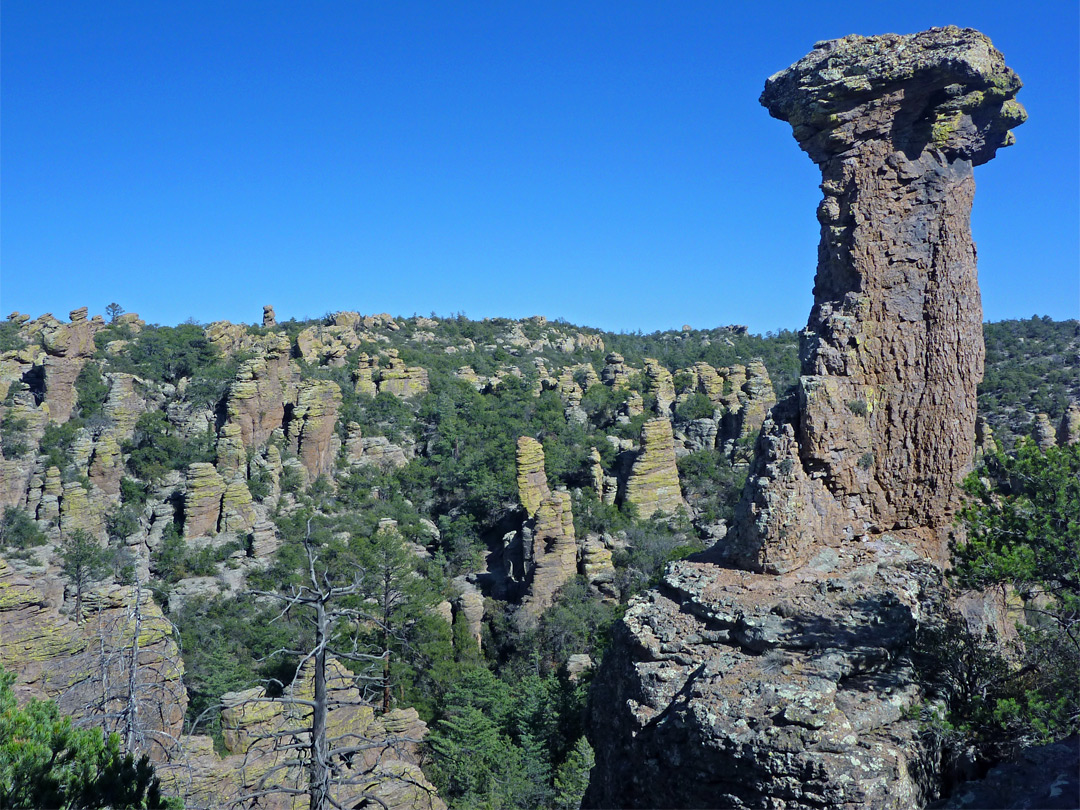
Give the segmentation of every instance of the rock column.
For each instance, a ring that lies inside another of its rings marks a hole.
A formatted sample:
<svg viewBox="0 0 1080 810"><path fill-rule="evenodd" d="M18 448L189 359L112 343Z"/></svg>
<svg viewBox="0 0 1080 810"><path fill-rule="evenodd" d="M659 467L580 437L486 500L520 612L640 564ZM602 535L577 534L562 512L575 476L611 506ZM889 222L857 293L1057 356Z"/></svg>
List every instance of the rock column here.
<svg viewBox="0 0 1080 810"><path fill-rule="evenodd" d="M763 437L742 512L734 558L749 567L782 572L803 563L814 544L838 545L861 535L920 527L935 529L949 525L957 495L956 484L970 464L973 451L977 385L981 378L984 355L975 251L968 224L974 191L972 169L1012 142L1010 129L1026 120L1025 111L1013 98L1022 83L984 36L973 30L948 27L908 36L850 37L818 44L808 56L768 80L761 101L773 116L791 123L796 140L822 170L821 237L813 307L801 344L802 373L797 400ZM813 504L811 519L797 504Z"/></svg>

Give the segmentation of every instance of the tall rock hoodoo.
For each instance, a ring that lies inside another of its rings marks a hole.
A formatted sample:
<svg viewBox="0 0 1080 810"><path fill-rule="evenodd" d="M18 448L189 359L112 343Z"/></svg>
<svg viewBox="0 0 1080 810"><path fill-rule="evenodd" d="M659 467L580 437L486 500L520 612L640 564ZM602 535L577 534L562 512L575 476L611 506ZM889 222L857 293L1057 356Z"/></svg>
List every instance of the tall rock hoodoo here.
<svg viewBox="0 0 1080 810"><path fill-rule="evenodd" d="M990 161L997 148L1012 143L1010 128L1025 121L1024 109L1013 99L1021 83L986 37L972 30L949 27L909 36L851 37L823 43L789 69L770 77L760 100L773 116L791 123L798 143L822 169L824 197L817 210L822 227L813 308L801 341L802 374L796 403L766 430L751 477L755 481L739 528L736 558L750 567L781 572L806 562L815 546L848 541L870 532L949 526L957 491L953 485L971 464L978 385L984 356L975 254L968 224L974 191L971 167Z"/></svg>
<svg viewBox="0 0 1080 810"><path fill-rule="evenodd" d="M790 122L800 145L822 169L821 238L814 304L801 344L802 374L796 396L774 407L764 421L733 532L714 549L715 560L747 570L688 560L671 565L657 590L631 601L593 686L591 708L596 763L584 807L903 808L923 806L939 793L939 760L911 718L925 696L912 667L910 651L915 632L948 600L939 565L957 497L955 484L971 461L975 435L975 390L983 369L981 315L968 219L974 191L972 167L990 160L1026 115L1013 98L1021 83L986 37L973 30L948 27L907 36L850 37L817 44L811 54L769 79L761 100L774 116Z"/></svg>

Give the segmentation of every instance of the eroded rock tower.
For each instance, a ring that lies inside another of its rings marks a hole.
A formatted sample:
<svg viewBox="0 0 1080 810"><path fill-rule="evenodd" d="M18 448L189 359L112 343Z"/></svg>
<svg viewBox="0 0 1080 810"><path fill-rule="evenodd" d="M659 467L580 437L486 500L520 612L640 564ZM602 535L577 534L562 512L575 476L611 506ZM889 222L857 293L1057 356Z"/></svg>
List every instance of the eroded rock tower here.
<svg viewBox="0 0 1080 810"><path fill-rule="evenodd" d="M676 563L658 588L631 603L593 687L591 707L597 760L585 805L594 807L911 808L933 799L939 783L935 752L924 747L909 711L924 698L908 653L915 633L947 600L940 569L957 494L956 484L972 461L977 387L983 368L981 313L969 219L974 189L972 167L990 160L1026 116L1014 97L1021 83L984 35L949 26L908 36L850 37L817 44L809 56L770 78L760 100L773 116L789 122L800 145L822 169L821 240L812 311L801 344L802 373L796 397L777 405L763 424L734 530L713 552L711 561Z"/></svg>

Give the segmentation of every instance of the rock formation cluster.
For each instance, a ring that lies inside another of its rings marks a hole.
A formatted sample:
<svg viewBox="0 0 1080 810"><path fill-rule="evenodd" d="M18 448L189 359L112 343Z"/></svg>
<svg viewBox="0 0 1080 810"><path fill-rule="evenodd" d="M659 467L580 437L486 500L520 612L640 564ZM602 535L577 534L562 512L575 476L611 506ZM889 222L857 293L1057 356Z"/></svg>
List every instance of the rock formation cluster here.
<svg viewBox="0 0 1080 810"><path fill-rule="evenodd" d="M984 35L952 26L908 36L850 37L817 44L811 54L768 80L761 101L772 115L791 123L796 140L822 170L821 239L813 308L801 344L802 373L796 396L765 416L736 525L707 561L677 563L668 569L660 589L632 602L593 688L593 743L598 756L585 806L909 808L933 798L936 782L934 752L923 749L909 710L923 699L907 651L917 626L931 619L942 600L942 544L956 501L955 484L971 462L975 430L975 388L982 374L981 318L969 221L973 192L972 167L990 160L1026 116L1014 97L1021 83ZM716 393L706 372L703 388Z"/></svg>

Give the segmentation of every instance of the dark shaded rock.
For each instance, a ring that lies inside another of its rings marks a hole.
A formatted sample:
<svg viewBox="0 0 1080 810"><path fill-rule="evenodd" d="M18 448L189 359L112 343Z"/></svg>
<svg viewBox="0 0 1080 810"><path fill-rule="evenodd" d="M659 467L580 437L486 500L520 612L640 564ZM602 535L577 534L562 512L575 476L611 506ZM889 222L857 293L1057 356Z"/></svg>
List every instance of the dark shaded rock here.
<svg viewBox="0 0 1080 810"><path fill-rule="evenodd" d="M1076 735L1057 743L1025 749L1015 760L993 767L983 779L966 783L957 788L949 799L930 806L944 810L958 810L962 808L1013 810L1072 810L1080 807L1080 739Z"/></svg>

